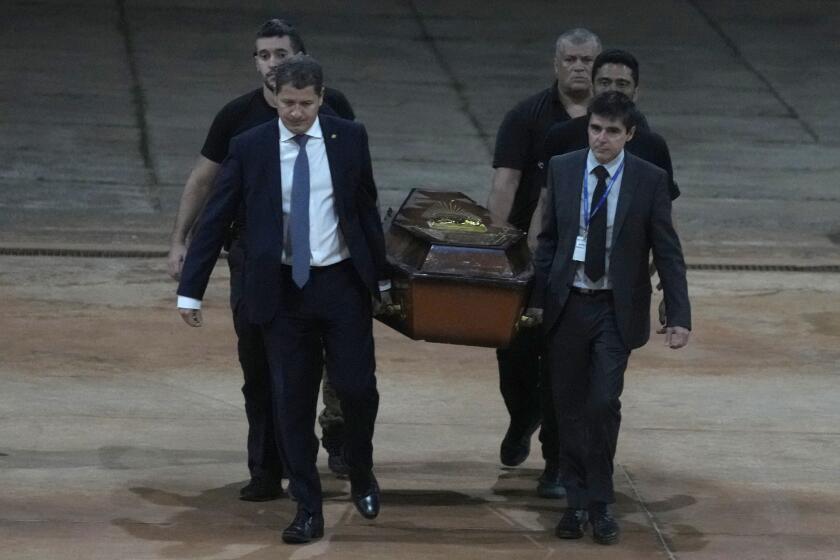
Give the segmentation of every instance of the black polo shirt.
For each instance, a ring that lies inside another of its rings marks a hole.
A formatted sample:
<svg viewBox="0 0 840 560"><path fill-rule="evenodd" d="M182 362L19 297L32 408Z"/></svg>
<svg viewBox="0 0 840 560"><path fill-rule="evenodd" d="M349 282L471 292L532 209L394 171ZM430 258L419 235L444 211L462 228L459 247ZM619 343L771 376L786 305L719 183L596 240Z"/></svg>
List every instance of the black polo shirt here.
<svg viewBox="0 0 840 560"><path fill-rule="evenodd" d="M227 103L218 113L212 123L201 151L201 155L214 162L221 164L227 155L230 141L233 137L256 126L278 118L277 109L269 105L264 96L262 88L258 88ZM329 88L324 88L324 102L320 110L321 113L337 116L349 120L354 120L355 116L351 106L344 95L340 91Z"/></svg>
<svg viewBox="0 0 840 560"><path fill-rule="evenodd" d="M258 88L227 103L217 114L212 123L200 155L220 165L227 156L230 142L233 137L256 126L279 118L277 109L269 105L264 96L262 88ZM355 115L349 102L340 91L324 87L324 101L318 113L354 120ZM233 227L236 231L245 225L245 211L243 202L238 211Z"/></svg>
<svg viewBox="0 0 840 560"><path fill-rule="evenodd" d="M506 114L497 134L493 164L494 168L502 167L520 170L522 174L508 220L512 225L527 231L539 198L541 189L545 183L545 162L543 152L546 135L553 124L569 120L570 117L560 99L556 81L552 86L522 101Z"/></svg>
<svg viewBox="0 0 840 560"><path fill-rule="evenodd" d="M647 122L644 118L639 124L633 138L625 146L626 150L640 158L661 168L668 174L670 195L672 200L676 199L681 193L674 179L671 158L667 144L662 136L650 130ZM546 162L554 156L560 155L588 147L588 116L583 116L553 125L546 136L543 157Z"/></svg>

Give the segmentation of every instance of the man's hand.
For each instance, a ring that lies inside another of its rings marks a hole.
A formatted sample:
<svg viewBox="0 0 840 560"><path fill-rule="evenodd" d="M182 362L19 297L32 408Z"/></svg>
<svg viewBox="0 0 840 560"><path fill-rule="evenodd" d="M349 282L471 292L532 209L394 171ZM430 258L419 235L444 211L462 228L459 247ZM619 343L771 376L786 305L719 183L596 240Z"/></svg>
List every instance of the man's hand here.
<svg viewBox="0 0 840 560"><path fill-rule="evenodd" d="M527 308L519 322L519 326L527 328L534 328L542 324L543 318L543 309L539 308Z"/></svg>
<svg viewBox="0 0 840 560"><path fill-rule="evenodd" d="M658 308L658 318L660 325L655 332L658 334L663 334L666 332L667 316L666 307L664 297L660 302Z"/></svg>
<svg viewBox="0 0 840 560"><path fill-rule="evenodd" d="M390 307L393 303L390 290L380 291L380 299L373 298L373 316L376 317L387 313Z"/></svg>
<svg viewBox="0 0 840 560"><path fill-rule="evenodd" d="M665 328L665 339L666 345L673 349L678 349L687 345L689 339L690 331L685 328L677 326Z"/></svg>
<svg viewBox="0 0 840 560"><path fill-rule="evenodd" d="M187 251L186 245L182 243L172 243L168 256L167 262L168 272L171 277L175 280L179 280L182 268Z"/></svg>
<svg viewBox="0 0 840 560"><path fill-rule="evenodd" d="M180 314L185 323L192 327L202 327L202 315L201 310L195 309L177 308Z"/></svg>

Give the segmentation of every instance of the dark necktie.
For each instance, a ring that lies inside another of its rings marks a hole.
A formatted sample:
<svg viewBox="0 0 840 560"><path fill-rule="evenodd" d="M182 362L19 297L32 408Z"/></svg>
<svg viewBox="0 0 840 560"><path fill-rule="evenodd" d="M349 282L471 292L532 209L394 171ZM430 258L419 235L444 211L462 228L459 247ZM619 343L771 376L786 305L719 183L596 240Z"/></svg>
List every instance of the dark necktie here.
<svg viewBox="0 0 840 560"><path fill-rule="evenodd" d="M309 210L310 190L310 173L306 145L309 137L305 134L297 135L292 139L299 144L299 153L294 163L292 184L289 233L291 237L292 277L296 285L301 288L307 283L310 273Z"/></svg>
<svg viewBox="0 0 840 560"><path fill-rule="evenodd" d="M605 272L608 203L606 199L596 213L590 216L585 261L585 275L593 282L598 282L603 276ZM597 177L597 184L590 205L590 209L594 209L605 193L607 185L606 180L609 174L605 167L599 165L593 169L592 173Z"/></svg>

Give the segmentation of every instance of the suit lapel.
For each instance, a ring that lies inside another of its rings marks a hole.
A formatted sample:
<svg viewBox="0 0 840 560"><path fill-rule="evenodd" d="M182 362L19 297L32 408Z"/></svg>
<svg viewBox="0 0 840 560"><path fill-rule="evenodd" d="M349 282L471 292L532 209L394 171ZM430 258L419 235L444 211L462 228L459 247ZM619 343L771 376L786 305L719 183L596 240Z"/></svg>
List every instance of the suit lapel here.
<svg viewBox="0 0 840 560"><path fill-rule="evenodd" d="M266 184L271 201L274 215L277 218L281 233L283 230L283 205L280 160L279 128L276 120L269 121L274 125L269 127L263 146L265 151L261 160L266 163L265 174L267 180Z"/></svg>
<svg viewBox="0 0 840 560"><path fill-rule="evenodd" d="M321 115L320 123L323 136L325 149L329 165L337 211L339 216L346 215L347 199L348 194L345 183L345 175L342 171L341 166L341 155L339 142L341 138L333 123L329 117L325 118Z"/></svg>
<svg viewBox="0 0 840 560"><path fill-rule="evenodd" d="M571 175L564 178L560 183L567 187L558 195L558 204L561 212L566 213L567 221L567 231L563 232L565 236L566 248L570 255L580 228L580 216L582 200L582 182L585 170L586 162L586 151L584 151L582 156L578 158L574 165L569 166L568 171Z"/></svg>
<svg viewBox="0 0 840 560"><path fill-rule="evenodd" d="M616 211L614 219L611 246L615 247L617 239L628 213L636 187L638 180L637 167L632 160L632 156L625 150L625 162Z"/></svg>

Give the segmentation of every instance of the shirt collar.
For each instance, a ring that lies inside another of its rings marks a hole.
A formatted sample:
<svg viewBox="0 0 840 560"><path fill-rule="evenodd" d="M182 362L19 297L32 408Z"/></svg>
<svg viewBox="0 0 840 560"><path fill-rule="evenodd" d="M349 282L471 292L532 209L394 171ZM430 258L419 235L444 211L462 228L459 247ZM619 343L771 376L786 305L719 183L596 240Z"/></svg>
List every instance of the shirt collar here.
<svg viewBox="0 0 840 560"><path fill-rule="evenodd" d="M316 118L312 125L304 134L311 137L323 139L323 135L320 123L319 117ZM297 135L288 130L283 123L281 119L278 118L278 125L281 143L289 141Z"/></svg>
<svg viewBox="0 0 840 560"><path fill-rule="evenodd" d="M588 151L586 170L587 176L591 174L594 168L600 165L604 166L609 174L610 177L613 177L624 159L624 150L622 149L618 156L611 161L605 164L601 164L595 157L591 150Z"/></svg>

